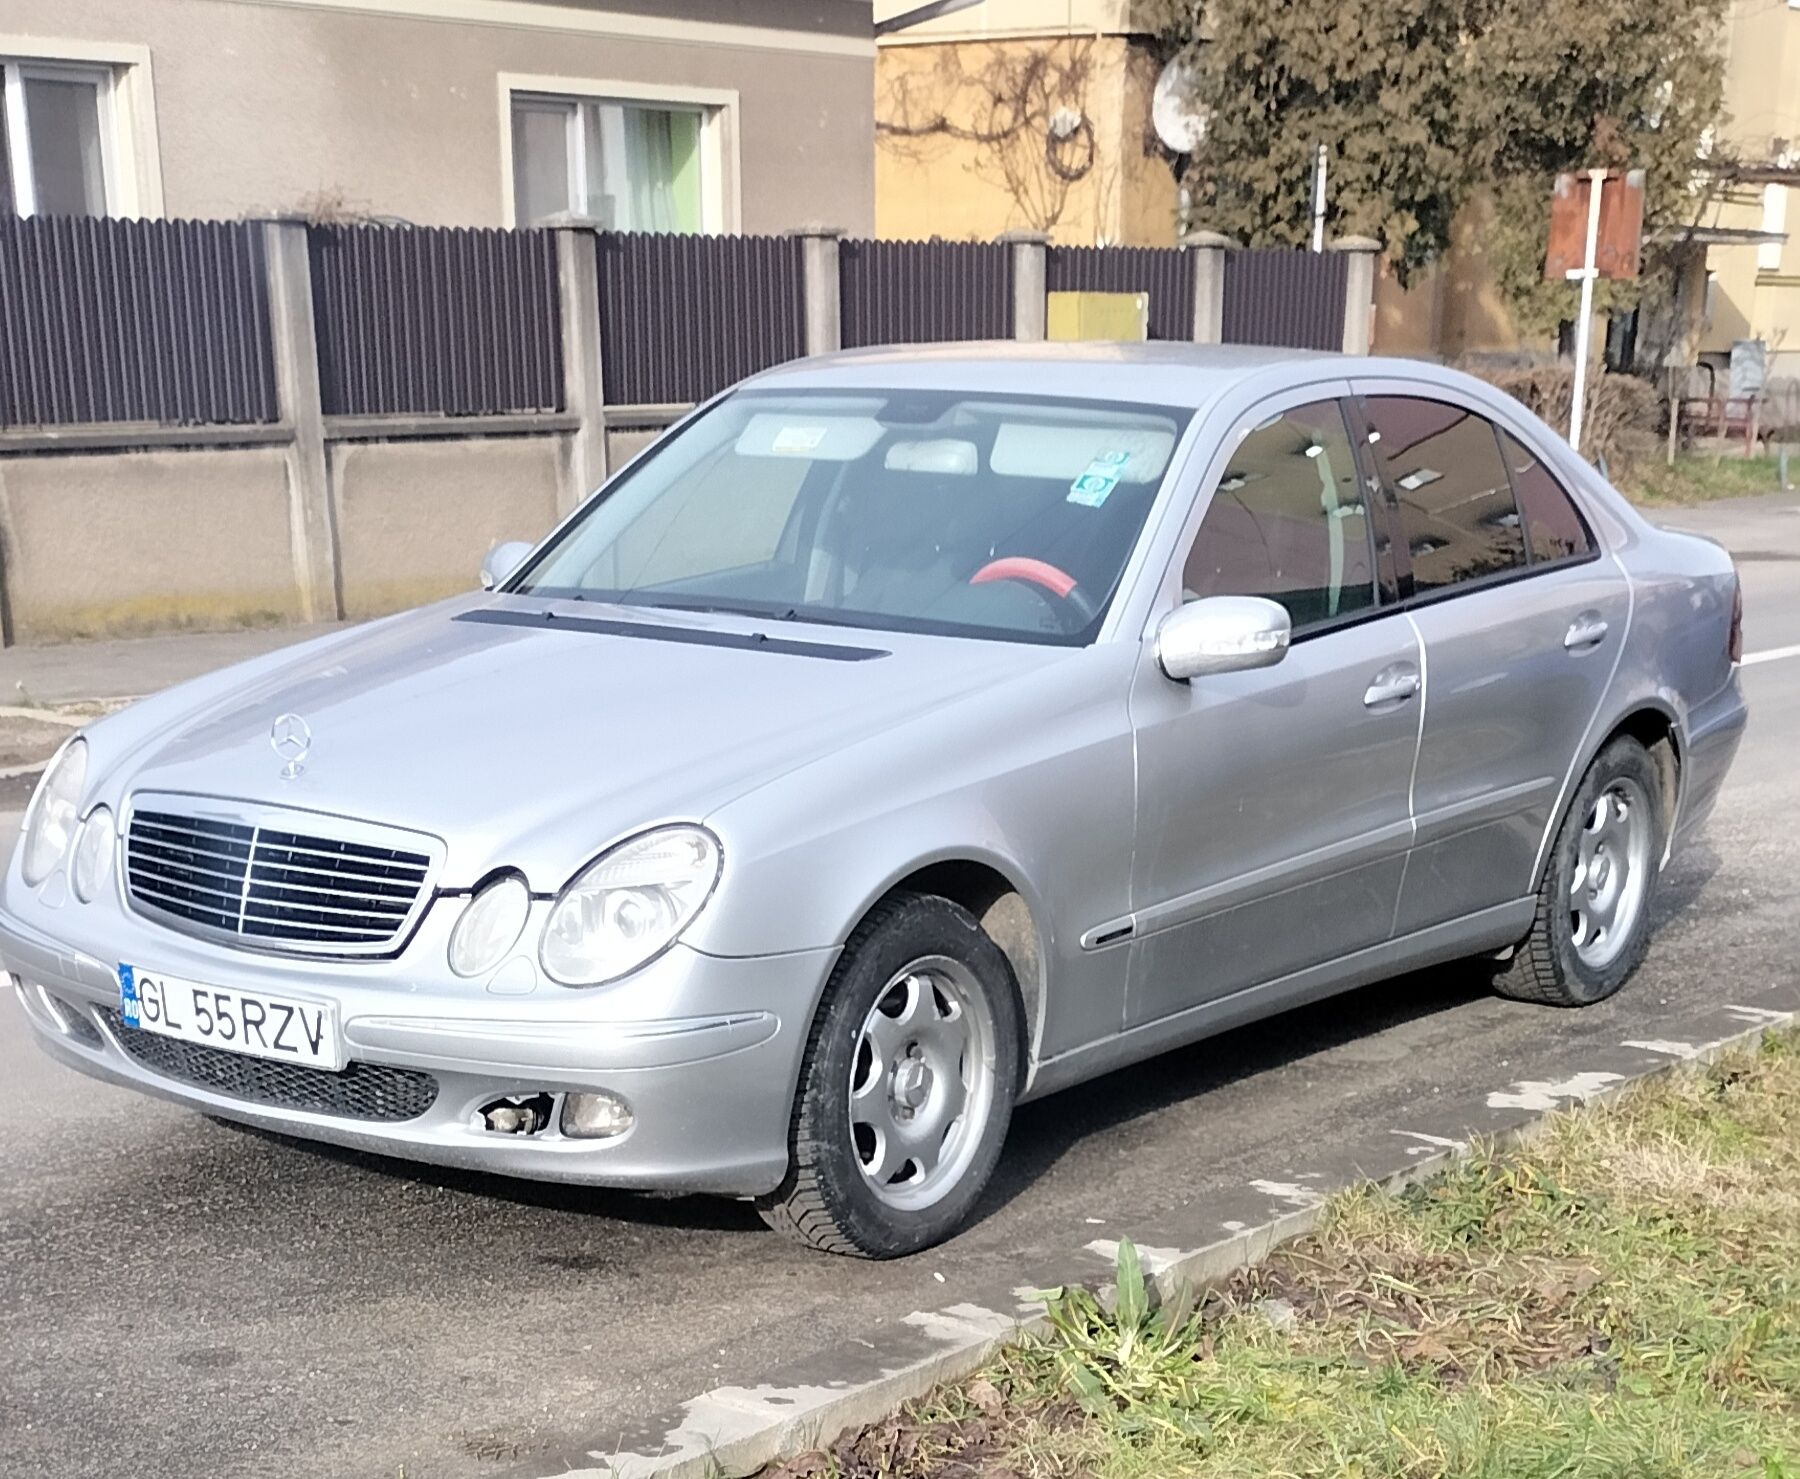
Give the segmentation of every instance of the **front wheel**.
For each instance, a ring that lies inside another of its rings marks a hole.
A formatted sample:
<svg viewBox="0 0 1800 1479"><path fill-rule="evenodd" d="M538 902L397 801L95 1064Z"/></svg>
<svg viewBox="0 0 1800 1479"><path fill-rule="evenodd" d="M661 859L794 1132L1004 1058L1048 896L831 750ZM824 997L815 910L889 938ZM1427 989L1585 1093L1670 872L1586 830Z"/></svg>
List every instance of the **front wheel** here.
<svg viewBox="0 0 1800 1479"><path fill-rule="evenodd" d="M1010 1118L1020 1064L1020 1012L1010 964L968 911L940 897L902 894L883 901L853 934L827 988L803 1061L790 1138L790 1169L780 1189L757 1204L767 1224L820 1250L874 1258L895 1257L923 1249L952 1234L968 1216L993 1171Z"/></svg>
<svg viewBox="0 0 1800 1479"><path fill-rule="evenodd" d="M1650 942L1652 903L1663 851L1665 826L1659 803L1661 788L1650 754L1634 739L1620 736L1605 748L1582 779L1562 824L1538 894L1538 907L1532 930L1496 978L1496 990L1511 998L1562 1006L1587 1006L1615 994L1641 962Z"/></svg>

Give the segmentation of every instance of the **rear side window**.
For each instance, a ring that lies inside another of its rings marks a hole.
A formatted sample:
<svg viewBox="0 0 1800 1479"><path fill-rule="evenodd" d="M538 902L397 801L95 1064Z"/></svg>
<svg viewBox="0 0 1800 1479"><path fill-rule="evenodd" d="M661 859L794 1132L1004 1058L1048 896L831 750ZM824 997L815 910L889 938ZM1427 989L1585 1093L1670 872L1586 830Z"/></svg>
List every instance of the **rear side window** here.
<svg viewBox="0 0 1800 1479"><path fill-rule="evenodd" d="M1564 488L1528 449L1503 430L1498 433L1503 455L1511 477L1533 562L1548 562L1585 557L1595 551L1591 532Z"/></svg>
<svg viewBox="0 0 1800 1479"><path fill-rule="evenodd" d="M1292 409L1249 431L1233 453L1183 568L1184 593L1189 600L1214 595L1258 595L1285 605L1298 632L1374 604L1373 565L1367 515L1342 409L1334 400Z"/></svg>
<svg viewBox="0 0 1800 1479"><path fill-rule="evenodd" d="M1470 411L1443 402L1401 397L1373 397L1365 403L1372 450L1387 489L1398 505L1401 532L1409 552L1415 590L1424 593L1522 568L1527 562L1524 533L1493 425Z"/></svg>

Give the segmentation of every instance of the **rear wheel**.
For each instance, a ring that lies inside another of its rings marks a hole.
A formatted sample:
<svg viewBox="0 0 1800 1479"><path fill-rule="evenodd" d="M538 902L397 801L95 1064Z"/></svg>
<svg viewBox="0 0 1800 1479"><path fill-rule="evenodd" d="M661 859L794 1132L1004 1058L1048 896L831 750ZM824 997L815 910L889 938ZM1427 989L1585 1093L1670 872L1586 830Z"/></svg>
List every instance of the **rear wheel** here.
<svg viewBox="0 0 1800 1479"><path fill-rule="evenodd" d="M896 895L878 905L853 935L828 987L805 1054L790 1135L790 1169L780 1189L757 1204L768 1225L822 1250L874 1258L894 1257L926 1248L954 1232L970 1213L992 1173L1008 1126L1019 1069L1020 1015L1011 969L1004 955L967 911L946 900L926 895Z"/></svg>
<svg viewBox="0 0 1800 1479"><path fill-rule="evenodd" d="M1649 753L1634 739L1621 737L1611 742L1584 775L1562 824L1538 894L1538 907L1532 930L1496 978L1496 990L1511 998L1563 1006L1585 1006L1612 996L1638 967L1649 945L1651 908L1664 846L1665 825L1657 798L1662 792Z"/></svg>

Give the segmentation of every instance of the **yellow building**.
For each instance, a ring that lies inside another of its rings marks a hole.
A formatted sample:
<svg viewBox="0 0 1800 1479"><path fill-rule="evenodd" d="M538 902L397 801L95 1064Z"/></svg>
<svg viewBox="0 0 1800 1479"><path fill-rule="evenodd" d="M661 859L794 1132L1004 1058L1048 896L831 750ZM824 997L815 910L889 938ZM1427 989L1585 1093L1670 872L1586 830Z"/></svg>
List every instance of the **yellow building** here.
<svg viewBox="0 0 1800 1479"><path fill-rule="evenodd" d="M923 0L876 0L876 223L879 236L901 238L989 239L1011 230L1040 231L1064 245L1174 245L1180 232L1179 192L1170 155L1151 129L1151 101L1160 66L1142 30L1134 27L1131 0L985 0L882 34L880 25L919 10Z"/></svg>
<svg viewBox="0 0 1800 1479"><path fill-rule="evenodd" d="M1726 122L1721 131L1722 152L1747 164L1742 180L1723 195L1711 223L1723 235L1762 235L1762 241L1709 245L1707 256L1708 284L1699 346L1703 359L1723 361L1735 340L1758 339L1766 345L1768 374L1772 377L1800 377L1800 0L1733 0L1728 36L1725 87Z"/></svg>

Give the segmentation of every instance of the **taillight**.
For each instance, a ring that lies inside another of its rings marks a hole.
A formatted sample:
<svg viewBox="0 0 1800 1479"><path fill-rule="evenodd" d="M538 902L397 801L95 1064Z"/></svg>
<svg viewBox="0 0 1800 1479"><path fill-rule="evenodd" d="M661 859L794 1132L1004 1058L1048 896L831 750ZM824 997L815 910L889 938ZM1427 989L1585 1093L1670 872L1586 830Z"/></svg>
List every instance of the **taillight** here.
<svg viewBox="0 0 1800 1479"><path fill-rule="evenodd" d="M1741 584L1734 577L1733 600L1728 642L1728 654L1730 662L1734 664L1741 663L1743 655L1743 605Z"/></svg>

